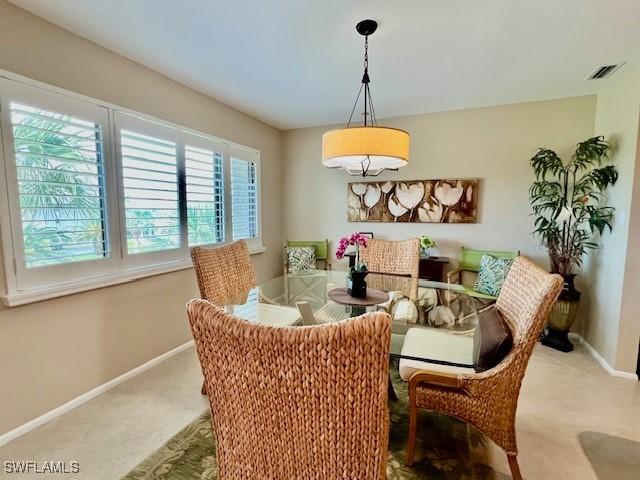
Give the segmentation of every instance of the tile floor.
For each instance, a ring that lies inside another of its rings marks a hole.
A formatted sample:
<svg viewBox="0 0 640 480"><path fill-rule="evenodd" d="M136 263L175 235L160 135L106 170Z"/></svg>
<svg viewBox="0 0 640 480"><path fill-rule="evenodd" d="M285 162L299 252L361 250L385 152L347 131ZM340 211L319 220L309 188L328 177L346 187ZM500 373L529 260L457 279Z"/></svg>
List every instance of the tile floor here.
<svg viewBox="0 0 640 480"><path fill-rule="evenodd" d="M533 355L522 389L518 414L519 460L524 477L530 480L562 479L599 480L640 480L640 382L612 377L606 373L581 346L570 354L563 354L539 345ZM80 463L80 473L76 475L56 475L51 478L92 479L118 479L159 447L206 408L206 401L200 394L201 377L194 350L189 349L66 414L0 448L0 462L7 460L74 460ZM487 454L496 471L496 479L510 478L506 459L498 447L489 447ZM29 476L0 474L0 478L27 478ZM44 474L33 478L47 478Z"/></svg>

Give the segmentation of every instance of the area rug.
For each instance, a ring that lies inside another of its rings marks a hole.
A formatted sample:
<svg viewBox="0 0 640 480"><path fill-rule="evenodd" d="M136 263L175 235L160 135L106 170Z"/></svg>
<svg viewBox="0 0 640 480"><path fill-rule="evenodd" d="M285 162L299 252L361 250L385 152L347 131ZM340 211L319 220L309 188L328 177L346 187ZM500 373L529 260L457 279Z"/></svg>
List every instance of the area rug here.
<svg viewBox="0 0 640 480"><path fill-rule="evenodd" d="M489 466L487 440L482 434L458 420L427 412L421 412L418 424L418 440L416 452L416 461L412 467L405 466L404 462L408 423L407 384L399 379L396 368L392 368L392 379L399 400L390 403L390 415L391 425L387 471L389 480L407 479L412 480L433 479L450 480L501 479L510 477L496 472ZM162 447L126 475L122 480L208 480L217 479L217 470L215 448L208 411L177 434Z"/></svg>

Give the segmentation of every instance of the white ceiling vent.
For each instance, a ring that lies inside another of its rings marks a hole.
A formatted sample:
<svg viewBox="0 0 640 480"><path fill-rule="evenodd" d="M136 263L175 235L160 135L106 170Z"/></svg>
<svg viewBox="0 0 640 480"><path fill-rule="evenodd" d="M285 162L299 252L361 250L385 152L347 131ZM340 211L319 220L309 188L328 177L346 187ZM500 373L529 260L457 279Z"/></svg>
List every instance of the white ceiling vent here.
<svg viewBox="0 0 640 480"><path fill-rule="evenodd" d="M587 78L587 80L595 80L608 78L611 76L627 62L621 62L617 64L607 65L597 67Z"/></svg>

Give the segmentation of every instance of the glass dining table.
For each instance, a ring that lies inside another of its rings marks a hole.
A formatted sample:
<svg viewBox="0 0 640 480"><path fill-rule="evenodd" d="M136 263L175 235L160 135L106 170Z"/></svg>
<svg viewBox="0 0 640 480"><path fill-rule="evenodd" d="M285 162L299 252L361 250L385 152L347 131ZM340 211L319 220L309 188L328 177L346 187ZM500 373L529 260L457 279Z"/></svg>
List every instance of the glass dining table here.
<svg viewBox="0 0 640 480"><path fill-rule="evenodd" d="M469 296L463 286L393 275L370 273L366 278L368 288L384 292L382 302L374 305L362 306L358 300L350 302L343 297L340 304L330 298L331 291L347 284L347 272L315 270L308 272L284 275L265 282L241 296L243 304L225 305L225 309L236 316L248 321L266 325L296 327L342 321L370 311L387 311L392 317L391 357L413 362L421 362L467 368L473 367L473 339L480 313L491 306L492 301Z"/></svg>

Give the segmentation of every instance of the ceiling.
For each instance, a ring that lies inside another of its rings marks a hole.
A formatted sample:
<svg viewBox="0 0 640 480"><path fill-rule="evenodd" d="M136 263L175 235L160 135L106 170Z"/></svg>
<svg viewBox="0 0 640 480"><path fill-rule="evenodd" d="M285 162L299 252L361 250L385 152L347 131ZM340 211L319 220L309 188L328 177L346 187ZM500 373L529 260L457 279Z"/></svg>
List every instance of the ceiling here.
<svg viewBox="0 0 640 480"><path fill-rule="evenodd" d="M584 81L596 66L623 61L640 63L640 0L348 0L309 1L305 0L99 0L9 0L16 5L178 81L282 129L346 122L361 79L363 42L354 27L359 20L372 17L380 23L378 31L370 39L370 60L371 88L378 118L595 93L601 81Z"/></svg>

